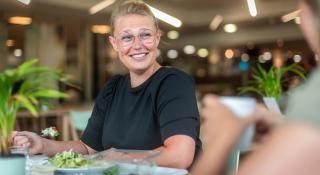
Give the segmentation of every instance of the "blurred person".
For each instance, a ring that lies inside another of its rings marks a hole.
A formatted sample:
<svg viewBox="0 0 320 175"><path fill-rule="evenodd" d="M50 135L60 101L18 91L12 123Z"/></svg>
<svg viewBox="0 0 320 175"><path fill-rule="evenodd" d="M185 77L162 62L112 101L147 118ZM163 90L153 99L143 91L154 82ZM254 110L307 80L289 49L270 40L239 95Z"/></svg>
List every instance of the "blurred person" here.
<svg viewBox="0 0 320 175"><path fill-rule="evenodd" d="M256 125L256 133L254 139L257 142L261 143L265 141L273 128L281 122L279 116L266 112L265 108L260 107L250 116L242 118L238 117L228 109L220 102L218 97L208 94L203 99L203 108L201 112L201 116L203 117L204 123L202 124L204 137L203 139L206 143L206 148L193 169L191 174L198 175L216 175L223 174L224 169L233 150L235 146L238 142L240 138L248 126L255 123Z"/></svg>
<svg viewBox="0 0 320 175"><path fill-rule="evenodd" d="M282 122L277 114L271 113L262 107L257 107L257 110L250 116L243 118L239 118L221 103L216 96L210 95L205 95L203 102L204 107L201 114L205 121L203 125L205 131L206 148L196 163L191 172L192 175L219 175L224 173L224 169L233 150L244 132L249 125L256 124L256 134L253 141L259 144L246 158L240 165L237 175L285 175L283 174L297 175L320 174L320 168L316 167L320 159L320 150L318 149L320 145L320 129L307 124L299 123Z"/></svg>
<svg viewBox="0 0 320 175"><path fill-rule="evenodd" d="M320 78L319 59L317 63L318 66L311 74L308 81L299 87L293 90L290 95L288 101L288 106L286 111L286 115L291 119L294 119L308 121L314 123L320 124L320 107L320 94L319 90L320 84ZM320 55L320 0L302 0L300 4L300 8L301 10L300 14L301 22L301 27L304 34L310 46L315 53L315 54Z"/></svg>
<svg viewBox="0 0 320 175"><path fill-rule="evenodd" d="M141 1L126 1L113 12L111 19L112 33L109 40L113 47L117 52L120 59L123 64L129 71L129 75L119 75L112 77L96 98L96 102L90 119L80 141L54 141L45 139L35 134L26 131L14 133L14 143L19 146L28 146L31 154L42 153L46 155L51 156L59 152L72 149L77 152L84 154L91 154L111 148L124 149L147 150L157 150L162 152L157 160L157 165L179 168L189 168L201 147L201 142L199 138L199 127L200 123L195 94L194 81L190 76L174 68L163 67L157 62L156 57L157 48L160 41L161 33L156 20L154 16L147 5Z"/></svg>
<svg viewBox="0 0 320 175"><path fill-rule="evenodd" d="M257 150L252 151L241 164L237 173L237 175L316 175L320 174L319 162L320 160L320 133L319 128L313 126L313 125L298 123L291 123L287 122L277 127L270 135L267 141Z"/></svg>
<svg viewBox="0 0 320 175"><path fill-rule="evenodd" d="M209 95L204 98L204 107L202 114L207 121L208 129L208 140L209 145L200 158L192 172L193 175L218 175L223 173L223 170L231 153L238 142L242 134L249 125L254 124L259 128L258 123L264 123L263 130L267 131L259 134L255 138L263 144L250 155L246 159L239 168L238 175L284 175L282 174L299 175L320 174L320 168L317 167L320 160L320 133L318 125L320 121L320 108L320 94L318 89L320 85L320 70L316 68L313 72L309 80L302 86L294 90L289 99L288 108L286 114L288 117L296 120L286 121L269 120L276 114L261 110L246 118L241 119L237 117L218 101L216 97ZM302 0L299 6L301 9L301 27L308 42L312 49L316 54L320 55L320 0Z"/></svg>

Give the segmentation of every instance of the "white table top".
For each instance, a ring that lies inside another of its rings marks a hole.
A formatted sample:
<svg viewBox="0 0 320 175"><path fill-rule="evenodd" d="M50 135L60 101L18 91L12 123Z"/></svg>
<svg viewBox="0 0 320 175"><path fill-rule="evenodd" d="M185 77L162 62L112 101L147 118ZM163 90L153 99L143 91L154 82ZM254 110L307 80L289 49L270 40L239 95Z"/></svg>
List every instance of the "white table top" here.
<svg viewBox="0 0 320 175"><path fill-rule="evenodd" d="M27 175L54 175L54 170L55 170L52 166L48 165L48 157L43 155L36 155L34 156L30 156L27 160ZM179 169L163 167L161 167L157 166L153 168L152 173L154 175L184 175L188 174L188 171L183 169ZM120 175L126 175L133 174L129 172L137 171L137 165L124 163L119 163L121 164L118 164L120 168ZM143 169L147 167L142 166L138 167L143 170Z"/></svg>

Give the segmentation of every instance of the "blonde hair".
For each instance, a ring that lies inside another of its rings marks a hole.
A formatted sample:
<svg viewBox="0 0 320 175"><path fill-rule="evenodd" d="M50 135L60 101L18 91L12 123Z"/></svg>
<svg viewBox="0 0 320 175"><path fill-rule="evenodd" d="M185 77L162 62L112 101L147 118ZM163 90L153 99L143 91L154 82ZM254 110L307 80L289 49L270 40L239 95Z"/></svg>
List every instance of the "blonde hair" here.
<svg viewBox="0 0 320 175"><path fill-rule="evenodd" d="M151 18L157 30L158 28L158 23L155 17L148 6L147 5L147 4L140 0L128 0L123 3L117 8L114 10L111 16L111 31L112 35L114 31L114 26L117 19L124 16L132 14L142 15L143 16L147 16Z"/></svg>

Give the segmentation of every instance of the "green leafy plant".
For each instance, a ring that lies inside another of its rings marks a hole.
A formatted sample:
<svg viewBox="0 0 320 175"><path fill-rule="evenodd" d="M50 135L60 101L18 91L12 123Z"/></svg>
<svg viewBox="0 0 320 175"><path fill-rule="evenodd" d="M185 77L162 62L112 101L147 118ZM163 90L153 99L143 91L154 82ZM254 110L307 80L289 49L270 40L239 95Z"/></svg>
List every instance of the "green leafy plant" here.
<svg viewBox="0 0 320 175"><path fill-rule="evenodd" d="M38 67L34 65L39 61L36 59L32 59L32 60L25 62L15 69L9 69L4 71L0 73L0 138L1 142L0 147L0 154L5 155L10 154L9 149L12 144L12 140L11 135L14 128L17 113L19 109L24 108L28 110L33 116L38 116L39 105L46 100L50 99L65 98L66 94L55 89L55 81L67 82L66 77L62 73L62 71L54 68L46 67ZM21 85L16 89L17 84Z"/></svg>
<svg viewBox="0 0 320 175"><path fill-rule="evenodd" d="M120 169L119 165L115 165L111 167L104 171L104 175L119 175L120 173Z"/></svg>
<svg viewBox="0 0 320 175"><path fill-rule="evenodd" d="M254 69L252 75L253 81L249 82L249 85L242 87L239 88L239 93L242 94L248 92L253 92L265 97L273 97L277 100L278 100L282 97L283 93L282 85L286 83L288 83L289 79L284 76L288 73L291 72L295 74L304 79L305 79L305 74L304 69L300 66L295 63L290 65L278 68L275 68L273 65L269 70L265 70L262 66L258 64L256 69Z"/></svg>

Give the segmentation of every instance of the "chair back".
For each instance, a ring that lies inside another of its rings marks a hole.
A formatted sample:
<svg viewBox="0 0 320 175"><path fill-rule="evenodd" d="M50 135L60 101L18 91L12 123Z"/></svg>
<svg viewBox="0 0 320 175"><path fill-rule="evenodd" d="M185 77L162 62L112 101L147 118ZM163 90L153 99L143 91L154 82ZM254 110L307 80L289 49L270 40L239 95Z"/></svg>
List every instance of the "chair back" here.
<svg viewBox="0 0 320 175"><path fill-rule="evenodd" d="M90 118L92 111L90 110L86 111L70 111L71 121L73 124L74 128L80 131L84 131L87 125L89 117Z"/></svg>

